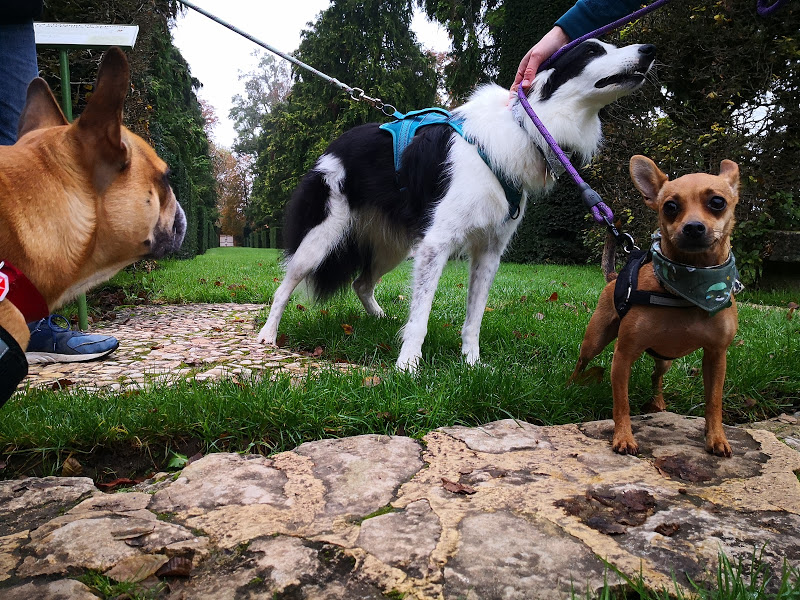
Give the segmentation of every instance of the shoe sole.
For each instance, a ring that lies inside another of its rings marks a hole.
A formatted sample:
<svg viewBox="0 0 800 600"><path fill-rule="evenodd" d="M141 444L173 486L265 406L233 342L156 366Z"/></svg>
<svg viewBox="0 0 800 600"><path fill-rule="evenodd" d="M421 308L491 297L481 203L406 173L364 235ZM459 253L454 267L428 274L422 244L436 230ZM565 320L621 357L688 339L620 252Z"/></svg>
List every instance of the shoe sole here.
<svg viewBox="0 0 800 600"><path fill-rule="evenodd" d="M87 362L100 359L114 352L118 348L116 347L99 353L89 354L63 354L43 352L25 352L28 364L70 363L79 362Z"/></svg>

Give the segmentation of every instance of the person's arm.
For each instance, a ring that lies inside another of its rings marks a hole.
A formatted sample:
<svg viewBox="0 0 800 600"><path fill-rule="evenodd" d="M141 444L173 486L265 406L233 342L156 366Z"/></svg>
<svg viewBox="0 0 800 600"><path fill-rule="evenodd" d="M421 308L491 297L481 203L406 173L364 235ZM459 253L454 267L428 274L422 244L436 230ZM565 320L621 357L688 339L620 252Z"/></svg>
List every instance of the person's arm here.
<svg viewBox="0 0 800 600"><path fill-rule="evenodd" d="M525 90L530 86L541 64L561 47L570 41L587 33L614 21L638 9L642 4L641 0L578 0L574 6L556 21L555 27L551 30L527 52L520 63L511 91L515 94L520 82Z"/></svg>
<svg viewBox="0 0 800 600"><path fill-rule="evenodd" d="M578 0L574 6L556 21L556 25L562 28L570 39L576 39L594 30L602 27L624 16L633 12L642 6L641 0L619 0L615 1L601 0Z"/></svg>

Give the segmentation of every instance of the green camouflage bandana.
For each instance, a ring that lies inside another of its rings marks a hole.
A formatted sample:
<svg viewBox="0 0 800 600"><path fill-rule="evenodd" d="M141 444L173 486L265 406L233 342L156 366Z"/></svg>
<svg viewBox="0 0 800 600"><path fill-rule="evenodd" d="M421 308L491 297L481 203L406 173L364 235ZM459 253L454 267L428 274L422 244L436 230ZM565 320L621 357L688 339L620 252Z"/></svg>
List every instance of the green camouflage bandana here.
<svg viewBox="0 0 800 600"><path fill-rule="evenodd" d="M657 230L652 237L651 251L655 275L661 284L669 291L691 302L712 316L721 310L731 306L731 296L741 292L744 288L735 265L735 259L732 252L723 264L710 267L695 267L671 261L661 253L660 245L661 233Z"/></svg>

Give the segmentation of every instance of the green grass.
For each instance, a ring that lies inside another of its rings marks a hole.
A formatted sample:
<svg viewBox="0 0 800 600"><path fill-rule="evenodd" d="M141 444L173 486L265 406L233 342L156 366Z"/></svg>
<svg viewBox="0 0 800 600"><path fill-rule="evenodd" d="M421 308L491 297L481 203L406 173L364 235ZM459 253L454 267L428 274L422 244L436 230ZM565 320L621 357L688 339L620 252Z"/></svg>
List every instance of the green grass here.
<svg viewBox="0 0 800 600"><path fill-rule="evenodd" d="M409 312L410 261L385 277L376 294L389 318L368 317L352 292L319 306L297 297L289 306L280 325L289 347L307 350L323 347L323 358L353 363L365 367L345 375L326 369L294 387L288 378L262 382L159 385L132 393L104 393L33 391L18 395L1 410L0 447L5 453L55 457L52 469L71 451L79 454L116 444L134 444L140 448L158 448L168 459L181 451L181 440L198 440L204 449L281 451L308 440L366 433L402 433L420 438L433 428L455 424L476 425L507 416L541 424L557 424L611 417L609 376L611 347L591 364L607 370L602 381L583 386L564 386L576 360L581 340L603 282L598 268L503 264L491 291L481 337L482 365L470 368L461 360L459 331L465 312L467 263L453 260L444 272L434 303L419 376L410 376L392 369L399 350L398 333ZM796 377L800 350L800 315L789 321L786 309L741 305L739 333L729 352L725 405L727 423L756 420L800 406L800 378ZM269 303L281 276L277 251L238 248L213 250L191 261L162 261L154 271L132 270L120 274L104 288L135 299L144 289L149 301L159 303L240 301ZM665 378L665 395L670 409L683 414L703 415L701 352L676 362ZM634 413L649 399L651 360L644 356L634 367L630 390ZM363 385L365 375L377 375L382 382L376 388ZM266 316L266 308L257 318L259 327ZM342 325L352 326L349 336Z"/></svg>
<svg viewBox="0 0 800 600"><path fill-rule="evenodd" d="M654 590L647 587L641 573L631 578L607 562L608 571L614 572L625 583L624 590L606 583L598 593L586 592L585 596L572 592L571 600L582 598L602 600L626 599L647 600L797 600L800 596L800 569L784 562L779 576L771 572L768 566L763 560L763 547L760 552L754 549L749 561L739 560L733 563L722 551L718 555L718 562L716 572L712 580L700 582L689 580L688 592L676 583L669 589Z"/></svg>

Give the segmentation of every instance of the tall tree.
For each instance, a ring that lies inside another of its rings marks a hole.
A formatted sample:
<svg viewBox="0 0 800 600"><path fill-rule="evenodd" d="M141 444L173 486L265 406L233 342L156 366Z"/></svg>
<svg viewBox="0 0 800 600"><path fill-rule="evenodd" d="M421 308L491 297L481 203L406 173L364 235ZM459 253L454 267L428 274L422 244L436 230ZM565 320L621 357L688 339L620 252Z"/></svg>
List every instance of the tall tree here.
<svg viewBox="0 0 800 600"><path fill-rule="evenodd" d="M456 103L462 103L476 84L496 79L500 47L497 43L496 37L506 24L504 0L419 0L429 18L442 24L447 31L452 43L449 62L445 67L445 85L450 95Z"/></svg>
<svg viewBox="0 0 800 600"><path fill-rule="evenodd" d="M408 0L335 0L310 29L303 32L296 58L349 85L363 88L368 95L378 97L404 111L432 106L436 98L437 80L433 57L422 52L410 27L411 9ZM253 196L258 224L276 225L282 219L282 208L304 172L308 170L333 138L355 125L385 119L378 111L364 103L355 103L339 89L300 69L294 69L295 83L286 101L277 105L264 121L264 129L259 141Z"/></svg>
<svg viewBox="0 0 800 600"><path fill-rule="evenodd" d="M233 147L236 152L254 156L257 152L257 141L263 130L262 125L264 118L271 112L272 107L285 100L291 88L291 72L286 61L257 50L252 55L260 58L257 67L252 71L239 74L239 80L244 82L244 94L236 94L232 99L233 105L228 114L233 121L237 139Z"/></svg>

